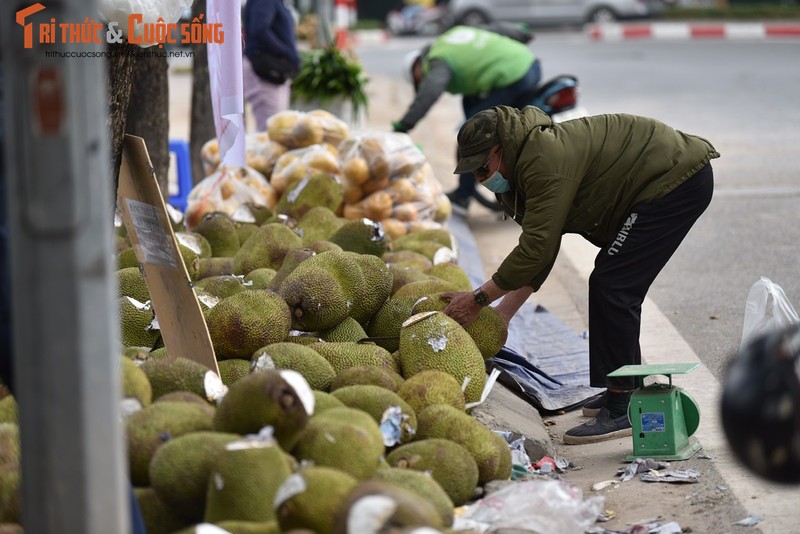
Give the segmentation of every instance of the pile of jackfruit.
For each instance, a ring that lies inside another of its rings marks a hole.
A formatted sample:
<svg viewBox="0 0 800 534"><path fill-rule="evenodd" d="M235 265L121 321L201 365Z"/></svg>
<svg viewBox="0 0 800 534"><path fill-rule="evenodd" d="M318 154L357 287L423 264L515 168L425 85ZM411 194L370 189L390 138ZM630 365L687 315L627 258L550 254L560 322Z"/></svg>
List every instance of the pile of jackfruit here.
<svg viewBox="0 0 800 534"><path fill-rule="evenodd" d="M242 204L256 204L282 211L282 207L308 187L325 188L331 196L329 207L338 215L351 219L366 217L382 223L386 232L392 237L399 237L420 229L440 228L452 212L452 207L425 156L407 134L369 131L351 131L345 122L325 110L301 111L289 110L270 116L266 132L247 134L245 141L245 167L220 166L219 145L216 139L209 140L200 152L207 177L195 186L189 195L186 216L189 227L194 226L207 212L220 211L233 215Z"/></svg>
<svg viewBox="0 0 800 534"><path fill-rule="evenodd" d="M503 347L507 333L505 320L490 306L466 329L444 314L443 292L472 290L470 279L457 262L455 238L444 228L430 228L392 239L378 221L344 218L323 204L300 208L301 194L282 212L257 205L242 206L236 218L224 212L208 212L191 230L177 216L173 222L178 247L204 315L218 363L218 374L185 354L170 354L162 342L144 274L123 225L117 227L116 273L120 322L123 396L121 408L127 442L129 476L150 534L206 532L255 533L302 532L364 534L427 527L430 532L449 532L456 508L479 497L486 482L509 479L512 468L510 449L504 438L469 414L471 406L479 401L487 380L484 361ZM0 403L0 523L19 521L19 453L14 399L8 395Z"/></svg>

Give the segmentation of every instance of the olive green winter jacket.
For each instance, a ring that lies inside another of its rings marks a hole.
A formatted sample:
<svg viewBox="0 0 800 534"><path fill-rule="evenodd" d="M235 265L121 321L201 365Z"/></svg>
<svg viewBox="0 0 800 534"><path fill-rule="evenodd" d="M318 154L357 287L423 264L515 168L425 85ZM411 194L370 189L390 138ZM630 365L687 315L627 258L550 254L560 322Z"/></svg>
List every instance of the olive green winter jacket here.
<svg viewBox="0 0 800 534"><path fill-rule="evenodd" d="M708 141L700 137L683 133L654 119L623 114L600 115L555 123L539 109L530 106L521 111L507 106L498 106L497 133L503 148L502 157L508 171L511 191L497 196L506 213L521 225L522 229L518 244L502 263L492 279L503 290L512 290L528 285L537 291L551 270L560 246L561 236L566 233L577 233L601 247L612 242L626 219L635 206L663 197L720 155Z"/></svg>

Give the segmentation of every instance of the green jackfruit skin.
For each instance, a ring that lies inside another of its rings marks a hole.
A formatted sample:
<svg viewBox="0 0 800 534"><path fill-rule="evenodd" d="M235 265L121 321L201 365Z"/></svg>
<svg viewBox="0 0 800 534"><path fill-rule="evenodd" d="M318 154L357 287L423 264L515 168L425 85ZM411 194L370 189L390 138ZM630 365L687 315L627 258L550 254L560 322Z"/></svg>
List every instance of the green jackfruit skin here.
<svg viewBox="0 0 800 534"><path fill-rule="evenodd" d="M296 343L282 342L265 346L254 352L250 363L256 370L277 369L291 369L301 374L313 390L328 391L335 372L330 363L317 352L310 347Z"/></svg>
<svg viewBox="0 0 800 534"><path fill-rule="evenodd" d="M314 414L319 414L319 413L332 408L341 407L345 406L341 401L325 391L314 390L313 393L315 400Z"/></svg>
<svg viewBox="0 0 800 534"><path fill-rule="evenodd" d="M302 247L302 239L288 226L278 223L270 223L260 227L243 243L234 257L233 269L235 274L244 275L257 268L270 268L277 271L281 266L288 251Z"/></svg>
<svg viewBox="0 0 800 534"><path fill-rule="evenodd" d="M399 289L408 284L415 282L428 281L436 278L423 272L413 267L402 264L387 264L393 278L393 283L391 293L393 298Z"/></svg>
<svg viewBox="0 0 800 534"><path fill-rule="evenodd" d="M385 367L371 366L355 366L346 369L336 374L331 383L330 390L333 391L344 387L358 385L371 385L378 386L396 392L404 382L403 377L398 373Z"/></svg>
<svg viewBox="0 0 800 534"><path fill-rule="evenodd" d="M435 293L454 291L459 291L458 287L450 282L437 278L433 278L428 280L422 280L408 283L399 288L392 296L397 298L404 296L412 296L418 298Z"/></svg>
<svg viewBox="0 0 800 534"><path fill-rule="evenodd" d="M215 407L211 402L197 394L186 391L172 391L174 392L167 393L154 400L153 402L185 402L198 404L198 405L203 407L213 418Z"/></svg>
<svg viewBox="0 0 800 534"><path fill-rule="evenodd" d="M139 266L138 258L137 258L135 250L133 247L128 247L118 253L116 258L117 264L117 270L134 267L138 268Z"/></svg>
<svg viewBox="0 0 800 534"><path fill-rule="evenodd" d="M479 474L478 484L482 485L489 481L499 479L504 480L509 478L511 474L511 456L510 449L501 436L492 431L472 416L451 406L439 404L430 406L417 413L418 424L417 429L417 440L435 438L448 439L457 443L469 451L478 466Z"/></svg>
<svg viewBox="0 0 800 534"><path fill-rule="evenodd" d="M261 226L254 223L236 222L235 221L235 225L238 239L240 244L245 242L247 238L248 238Z"/></svg>
<svg viewBox="0 0 800 534"><path fill-rule="evenodd" d="M283 192L274 209L277 212L288 216L298 221L311 209L318 206L325 207L337 214L344 202L344 187L337 177L321 173L315 173L309 177L303 178L294 182Z"/></svg>
<svg viewBox="0 0 800 534"><path fill-rule="evenodd" d="M486 376L484 360L475 343L466 331L453 319L441 312L428 312L412 316L401 329L400 338L400 356L401 374L407 379L424 370L433 369L444 371L452 375L460 384L467 377L471 378L464 392L466 403L478 402L485 384Z"/></svg>
<svg viewBox="0 0 800 534"><path fill-rule="evenodd" d="M211 247L211 257L232 257L236 254L240 247L240 243L238 233L234 222L228 214L221 212L213 212L205 215L200 222L193 228L193 232L197 233L206 238Z"/></svg>
<svg viewBox="0 0 800 534"><path fill-rule="evenodd" d="M379 258L388 250L390 239L384 231L382 224L368 219L362 219L358 220L350 220L346 222L334 233L327 239L340 246L343 250L361 254L373 255Z"/></svg>
<svg viewBox="0 0 800 534"><path fill-rule="evenodd" d="M255 350L268 344L284 341L288 337L291 326L290 310L282 298L276 293L265 290L251 290L241 292L222 300L207 313L208 330L218 359L238 358L249 359Z"/></svg>
<svg viewBox="0 0 800 534"><path fill-rule="evenodd" d="M218 362L218 366L222 382L227 386L229 386L250 373L251 367L251 362L247 359L235 359L223 360Z"/></svg>
<svg viewBox="0 0 800 534"><path fill-rule="evenodd" d="M189 247L179 243L178 250L180 255L186 268L187 273L191 281L196 281L199 276L200 254Z"/></svg>
<svg viewBox="0 0 800 534"><path fill-rule="evenodd" d="M116 271L116 275L118 287L118 297L131 297L143 303L151 299L149 293L144 276L138 267L127 267Z"/></svg>
<svg viewBox="0 0 800 534"><path fill-rule="evenodd" d="M201 279L195 284L195 289L197 293L204 293L222 299L226 298L247 289L243 284L243 280L241 277L232 275L221 275L217 276L212 276Z"/></svg>
<svg viewBox="0 0 800 534"><path fill-rule="evenodd" d="M267 370L252 373L231 385L229 390L217 407L213 423L214 431L242 434L257 434L264 426L272 425L275 438L284 450L291 450L298 436L307 424L310 417L293 387L282 378L279 370Z"/></svg>
<svg viewBox="0 0 800 534"><path fill-rule="evenodd" d="M13 423L0 423L0 475L0 523L19 523L21 519L21 496L20 489L21 475L20 466L21 454L19 442L19 427Z"/></svg>
<svg viewBox="0 0 800 534"><path fill-rule="evenodd" d="M128 297L120 297L117 301L117 306L120 319L120 327L121 341L124 346L152 347L161 334L158 330L150 330L149 327L153 320L153 315L150 309L139 309L130 301Z"/></svg>
<svg viewBox="0 0 800 534"><path fill-rule="evenodd" d="M383 254L382 258L387 265L396 265L404 267L409 267L423 273L433 266L432 261L422 254L412 251L391 251Z"/></svg>
<svg viewBox="0 0 800 534"><path fill-rule="evenodd" d="M149 487L145 488L134 488L134 494L136 498L140 509L147 534L170 534L188 527L192 524L173 512L156 494L152 488Z"/></svg>
<svg viewBox="0 0 800 534"><path fill-rule="evenodd" d="M198 280L202 280L210 277L228 275L228 276L233 275L233 257L210 257L208 258L201 258L198 263Z"/></svg>
<svg viewBox="0 0 800 534"><path fill-rule="evenodd" d="M275 277L277 271L273 269L264 267L266 268L259 268L249 272L244 278L245 284L250 284L249 289L266 289L270 287L271 283Z"/></svg>
<svg viewBox="0 0 800 534"><path fill-rule="evenodd" d="M146 406L152 403L152 388L145 372L132 359L121 357L122 393L122 398L136 398L142 406Z"/></svg>
<svg viewBox="0 0 800 534"><path fill-rule="evenodd" d="M293 328L307 332L315 332L327 330L336 326L348 317L364 281L359 265L352 257L344 252L330 251L314 255L299 264L281 283L279 292L291 309Z"/></svg>
<svg viewBox="0 0 800 534"><path fill-rule="evenodd" d="M231 534L281 534L277 520L263 522L241 521L220 521L215 524ZM195 533L186 533L193 534Z"/></svg>
<svg viewBox="0 0 800 534"><path fill-rule="evenodd" d="M416 429L416 416L413 409L401 398L395 393L379 386L371 385L354 385L340 388L330 393L349 407L360 409L367 413L380 425L386 410L398 406L402 412L400 426L400 436L385 436L384 443L388 443L387 439L400 440L389 444L404 443L413 439Z"/></svg>
<svg viewBox="0 0 800 534"><path fill-rule="evenodd" d="M368 336L367 335L360 323L355 319L351 317L347 317L346 319L331 329L319 332L320 339L330 342L355 342Z"/></svg>
<svg viewBox="0 0 800 534"><path fill-rule="evenodd" d="M0 424L7 423L18 424L18 406L14 397L9 395L0 399Z"/></svg>
<svg viewBox="0 0 800 534"><path fill-rule="evenodd" d="M307 529L318 534L334 534L334 515L351 491L358 483L357 479L338 469L321 466L309 466L288 477L279 493L290 494L291 496L276 502L276 510L280 527L282 532ZM303 488L301 492L286 492L289 486Z"/></svg>
<svg viewBox="0 0 800 534"><path fill-rule="evenodd" d="M318 254L329 251L342 251L341 247L329 241L325 240L319 240L321 241L316 241L306 246Z"/></svg>
<svg viewBox="0 0 800 534"><path fill-rule="evenodd" d="M348 253L359 266L364 283L355 287L357 296L349 314L362 325L366 325L389 298L391 294L393 281L392 275L385 263L375 255Z"/></svg>
<svg viewBox="0 0 800 534"><path fill-rule="evenodd" d="M184 244L194 249L199 255L200 259L212 258L212 249L210 244L204 236L196 232L189 231L180 232L176 232L176 238L180 244Z"/></svg>
<svg viewBox="0 0 800 534"><path fill-rule="evenodd" d="M373 477L374 480L383 481L415 493L434 507L445 527L452 526L454 517L454 504L448 495L435 479L428 474L418 471L391 467L378 470Z"/></svg>
<svg viewBox="0 0 800 534"><path fill-rule="evenodd" d="M448 230L441 228L432 228L414 232L401 237L394 241L394 245L403 245L416 242L430 242L442 247L453 249L454 236ZM394 250L408 250L401 248L399 249L395 247Z"/></svg>
<svg viewBox="0 0 800 534"><path fill-rule="evenodd" d="M150 462L157 449L167 441L187 433L208 430L212 429L212 416L205 407L193 403L179 402L156 402L132 414L125 421L128 444L129 466L131 481L134 486L140 487L149 486L149 468Z"/></svg>
<svg viewBox="0 0 800 534"><path fill-rule="evenodd" d="M465 399L459 382L449 373L431 368L415 374L404 381L396 393L402 398L417 412L433 404L447 404L461 411L465 411Z"/></svg>
<svg viewBox="0 0 800 534"><path fill-rule="evenodd" d="M218 456L224 449L225 445L240 438L236 434L213 432L193 432L172 439L157 449L150 463L148 472L151 486L160 500L181 518L194 522L202 521L205 509L208 479Z"/></svg>
<svg viewBox="0 0 800 534"><path fill-rule="evenodd" d="M351 508L364 498L375 496L379 496L390 499L395 508L391 515L383 519L382 528L376 528L375 532L393 532L397 529L407 527L400 532L413 532L413 528L429 527L438 532L444 526L439 515L433 505L414 493L397 485L377 480L370 480L359 483L349 494L347 498L340 507L335 516L335 534L347 534L354 532L353 527L359 523L352 524L351 521L358 521L359 517L355 516L351 517ZM353 511L355 515L361 511Z"/></svg>
<svg viewBox="0 0 800 534"><path fill-rule="evenodd" d="M459 506L470 500L473 496L478 483L479 473L477 464L467 449L455 442L447 439L430 438L401 445L390 452L386 458L389 465L396 468L411 469L419 472L428 473L436 480L449 497L455 506Z"/></svg>
<svg viewBox="0 0 800 534"><path fill-rule="evenodd" d="M466 272L460 267L454 263L449 262L445 262L433 266L426 271L426 274L442 279L451 283L458 288L458 291L472 291L473 287L472 282Z"/></svg>
<svg viewBox="0 0 800 534"><path fill-rule="evenodd" d="M277 271L272 281L270 282L269 289L277 291L282 281L303 261L317 254L309 248L297 248L297 249L288 250L280 267Z"/></svg>
<svg viewBox="0 0 800 534"><path fill-rule="evenodd" d="M449 247L445 247L437 242L420 240L405 240L404 238L413 236L413 233L408 236L405 236L393 241L393 250L398 252L403 251L411 251L419 253L426 257L432 261L439 250L443 248L451 248Z"/></svg>
<svg viewBox="0 0 800 534"><path fill-rule="evenodd" d="M197 394L203 398L208 399L211 392L206 391L206 374L212 371L207 367L187 358L179 357L175 358L163 358L149 359L139 367L145 374L151 387L152 399L157 399L168 393L178 391L185 391Z"/></svg>
<svg viewBox="0 0 800 534"><path fill-rule="evenodd" d="M208 478L206 504L204 520L213 523L225 520L264 522L276 519L273 503L279 487L292 472L282 449L275 443L267 444L256 440L244 439L228 445L218 456Z"/></svg>
<svg viewBox="0 0 800 534"><path fill-rule="evenodd" d="M325 466L339 469L360 480L365 480L371 477L378 468L385 451L382 434L377 422L367 413L355 408L344 407L328 409L318 413L309 421L291 452L299 461L308 460L319 466Z"/></svg>
<svg viewBox="0 0 800 534"><path fill-rule="evenodd" d="M477 318L464 329L475 342L485 360L495 356L503 347L508 337L508 329L506 321L494 308L489 306L481 309ZM413 314L429 311L443 311L449 303L441 297L442 293L436 293L421 298L416 302L412 311Z"/></svg>
<svg viewBox="0 0 800 534"><path fill-rule="evenodd" d="M308 246L316 242L323 241L329 241L329 239L346 221L346 219L340 218L332 211L326 207L320 206L316 206L308 210L298 222L297 227L301 235L303 242L303 246Z"/></svg>
<svg viewBox="0 0 800 534"><path fill-rule="evenodd" d="M372 365L385 367L396 371L395 364L390 352L380 346L366 343L362 344L350 342L319 342L308 346L323 356L331 364L336 374L348 368L356 366Z"/></svg>
<svg viewBox="0 0 800 534"><path fill-rule="evenodd" d="M367 332L370 337L382 337L390 339L383 339L375 340L375 343L384 348L390 352L396 352L399 348L399 337L402 324L412 315L411 311L417 299L412 296L398 298L392 297L381 306L371 320L366 329Z"/></svg>
<svg viewBox="0 0 800 534"><path fill-rule="evenodd" d="M254 221L255 224L260 226L264 224L267 219L275 215L272 209L263 205L250 201L244 204L253 216L255 220Z"/></svg>

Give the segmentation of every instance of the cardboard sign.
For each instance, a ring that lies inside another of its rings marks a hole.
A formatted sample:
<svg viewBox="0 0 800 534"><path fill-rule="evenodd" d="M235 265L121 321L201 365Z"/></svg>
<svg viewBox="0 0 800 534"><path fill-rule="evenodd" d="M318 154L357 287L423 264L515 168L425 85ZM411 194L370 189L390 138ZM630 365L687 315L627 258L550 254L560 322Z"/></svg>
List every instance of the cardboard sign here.
<svg viewBox="0 0 800 534"><path fill-rule="evenodd" d="M125 226L143 272L167 352L172 357L179 356L193 360L208 367L219 375L215 354L204 318L166 212L165 206L144 141L141 137L125 135L119 179L117 200Z"/></svg>

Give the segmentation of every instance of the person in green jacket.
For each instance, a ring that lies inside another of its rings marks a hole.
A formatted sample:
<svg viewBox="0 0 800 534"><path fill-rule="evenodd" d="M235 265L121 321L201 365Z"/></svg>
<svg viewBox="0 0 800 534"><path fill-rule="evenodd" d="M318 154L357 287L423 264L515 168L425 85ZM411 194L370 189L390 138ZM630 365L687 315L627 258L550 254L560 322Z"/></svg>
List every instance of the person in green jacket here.
<svg viewBox="0 0 800 534"><path fill-rule="evenodd" d="M392 123L394 131L407 132L414 128L444 92L461 95L464 114L467 119L482 110L501 104L513 105L535 90L541 78L540 62L529 49L525 43L532 39L532 33L518 25L496 23L492 26L480 27L456 26L441 35L431 45L406 55L406 71L417 92L414 100L402 118ZM463 173L459 179L459 186L447 195L455 209L465 215L471 199L475 196L475 177L470 173ZM488 207L500 210L498 205Z"/></svg>
<svg viewBox="0 0 800 534"><path fill-rule="evenodd" d="M457 137L459 159L454 173L473 172L479 183L495 193L506 214L522 227L518 243L490 278L473 292L446 293L450 301L444 312L463 325L473 322L482 308L503 297L496 309L508 322L532 293L539 289L554 265L563 233L578 233L600 248L589 281L588 305L590 386L607 389L600 398L584 406L584 415L595 415L589 421L567 431L563 438L565 444L591 443L631 434L626 408L635 385L634 377L614 378L606 375L624 365L642 363L639 341L642 303L651 284L712 199L713 175L710 160L720 155L706 139L682 132L654 119L624 114L611 114L587 117L556 124L542 111L530 106L520 110L502 105L478 113L462 125Z"/></svg>

